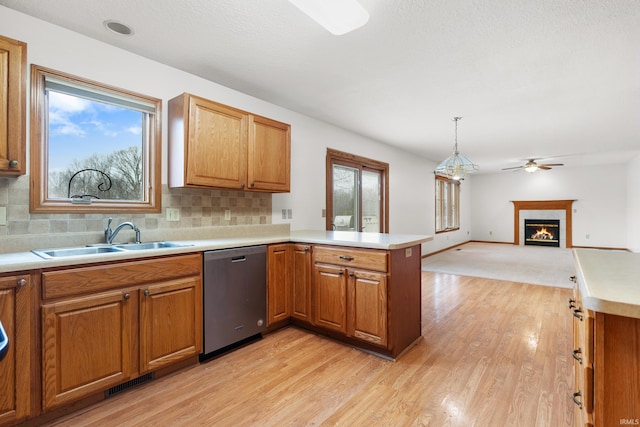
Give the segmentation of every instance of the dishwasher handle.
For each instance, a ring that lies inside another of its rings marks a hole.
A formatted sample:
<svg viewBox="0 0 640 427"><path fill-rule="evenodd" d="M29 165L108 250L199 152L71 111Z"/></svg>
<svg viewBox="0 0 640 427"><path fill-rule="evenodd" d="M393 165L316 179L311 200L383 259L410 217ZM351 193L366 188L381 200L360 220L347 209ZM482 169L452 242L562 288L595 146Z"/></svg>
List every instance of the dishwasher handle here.
<svg viewBox="0 0 640 427"><path fill-rule="evenodd" d="M9 349L9 339L4 329L1 320L0 323L0 361L4 358Z"/></svg>
<svg viewBox="0 0 640 427"><path fill-rule="evenodd" d="M237 256L239 257L235 257L231 258L231 262L233 263L238 262L243 262L247 260L246 256Z"/></svg>

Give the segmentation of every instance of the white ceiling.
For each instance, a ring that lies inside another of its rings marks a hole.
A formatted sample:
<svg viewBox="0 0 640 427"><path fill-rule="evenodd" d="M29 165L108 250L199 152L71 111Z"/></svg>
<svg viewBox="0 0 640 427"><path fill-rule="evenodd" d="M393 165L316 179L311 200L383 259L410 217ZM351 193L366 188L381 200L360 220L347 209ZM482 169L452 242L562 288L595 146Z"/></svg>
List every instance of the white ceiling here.
<svg viewBox="0 0 640 427"><path fill-rule="evenodd" d="M371 16L366 26L342 36L331 35L286 0L0 0L0 4L224 85L439 162L451 153L454 133L453 116L462 116L458 129L460 151L472 159L485 172L518 165L531 157L572 166L621 162L640 152L640 0L359 0ZM129 38L106 31L102 23L109 18L131 25L136 33Z"/></svg>

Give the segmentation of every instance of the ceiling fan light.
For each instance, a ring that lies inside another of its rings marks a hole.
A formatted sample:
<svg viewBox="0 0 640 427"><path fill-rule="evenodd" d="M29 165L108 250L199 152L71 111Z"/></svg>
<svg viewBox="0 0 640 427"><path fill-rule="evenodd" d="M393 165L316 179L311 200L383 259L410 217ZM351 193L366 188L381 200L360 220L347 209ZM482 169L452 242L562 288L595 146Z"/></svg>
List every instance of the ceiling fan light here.
<svg viewBox="0 0 640 427"><path fill-rule="evenodd" d="M538 165L534 164L529 164L525 166L525 170L530 173L532 173L538 170Z"/></svg>
<svg viewBox="0 0 640 427"><path fill-rule="evenodd" d="M369 19L369 13L355 0L289 0L289 2L295 6L331 33L335 35L341 35L354 30L366 24Z"/></svg>

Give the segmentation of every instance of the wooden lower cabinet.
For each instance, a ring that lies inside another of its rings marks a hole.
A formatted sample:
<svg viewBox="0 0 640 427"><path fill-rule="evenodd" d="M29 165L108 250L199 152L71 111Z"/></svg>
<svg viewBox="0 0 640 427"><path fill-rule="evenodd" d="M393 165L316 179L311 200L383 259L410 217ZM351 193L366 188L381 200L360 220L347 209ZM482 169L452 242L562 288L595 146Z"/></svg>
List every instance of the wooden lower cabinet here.
<svg viewBox="0 0 640 427"><path fill-rule="evenodd" d="M348 335L377 345L386 346L387 342L387 289L386 284L387 278L386 274L360 270L349 271L348 292Z"/></svg>
<svg viewBox="0 0 640 427"><path fill-rule="evenodd" d="M360 248L291 243L270 245L268 251L268 313L269 325L282 326L291 321L295 324L386 356L396 358L421 336L421 257L419 245L395 250L364 249Z"/></svg>
<svg viewBox="0 0 640 427"><path fill-rule="evenodd" d="M569 307L572 312L573 326L573 344L572 356L574 363L574 383L575 385L572 397L576 407L574 414L574 426L586 427L593 426L593 404L594 400L593 377L593 325L594 313L583 308L581 298L576 285L573 297L569 302Z"/></svg>
<svg viewBox="0 0 640 427"><path fill-rule="evenodd" d="M65 405L147 373L199 354L202 348L202 266L201 253L171 257L53 271L42 274L44 300L42 306L42 369L43 409L47 410ZM86 293L90 288L97 288L100 292ZM52 298L62 293L64 298Z"/></svg>
<svg viewBox="0 0 640 427"><path fill-rule="evenodd" d="M574 297L569 304L574 316L574 348L573 353L575 373L575 388L572 398L575 404L575 425L582 427L602 427L624 425L640 425L640 319L588 310L582 307L582 300L577 286L574 291Z"/></svg>
<svg viewBox="0 0 640 427"><path fill-rule="evenodd" d="M202 349L202 287L200 277L191 277L150 285L141 291L140 302L140 373L146 373L169 365L175 362L200 353Z"/></svg>
<svg viewBox="0 0 640 427"><path fill-rule="evenodd" d="M31 297L33 281L30 275L13 275L0 278L0 321L9 340L9 346L4 358L0 362L0 425L13 424L31 415L32 383L31 378L32 358L32 342L36 340L32 333L33 322L32 317Z"/></svg>
<svg viewBox="0 0 640 427"><path fill-rule="evenodd" d="M132 377L137 370L137 359L133 353L137 342L134 323L138 299L136 290L120 290L42 305L43 337L43 408L48 409L63 405L127 380Z"/></svg>
<svg viewBox="0 0 640 427"><path fill-rule="evenodd" d="M340 266L336 266L321 264L314 265L314 280L313 284L314 294L314 324L320 327L322 327L342 333L347 335L347 282L346 269Z"/></svg>
<svg viewBox="0 0 640 427"><path fill-rule="evenodd" d="M267 298L268 303L267 312L267 326L271 326L277 322L285 321L289 319L291 315L291 253L289 244L279 244L275 245L269 245L267 249Z"/></svg>
<svg viewBox="0 0 640 427"><path fill-rule="evenodd" d="M311 292L312 270L312 246L305 244L290 244L292 262L291 269L291 316L295 319L308 323L312 323L311 308Z"/></svg>
<svg viewBox="0 0 640 427"><path fill-rule="evenodd" d="M385 347L387 343L387 302L388 298L387 285L388 255L387 251L325 247L315 247L314 255L315 324L344 333L347 336Z"/></svg>
<svg viewBox="0 0 640 427"><path fill-rule="evenodd" d="M267 251L267 276L268 326L273 325L279 322L287 322L290 318L294 318L311 323L311 245L286 243L284 244L269 245Z"/></svg>

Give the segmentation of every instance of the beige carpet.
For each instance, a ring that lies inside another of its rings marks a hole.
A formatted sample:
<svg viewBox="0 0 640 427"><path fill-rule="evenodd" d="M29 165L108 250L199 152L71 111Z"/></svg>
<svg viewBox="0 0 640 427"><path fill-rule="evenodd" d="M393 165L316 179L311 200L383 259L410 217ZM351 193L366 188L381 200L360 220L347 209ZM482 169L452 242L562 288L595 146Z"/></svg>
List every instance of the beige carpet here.
<svg viewBox="0 0 640 427"><path fill-rule="evenodd" d="M508 244L480 243L471 242L422 259L422 270L436 272L501 280L516 282L569 288L573 285L569 278L575 274L571 249L534 246L516 246Z"/></svg>

